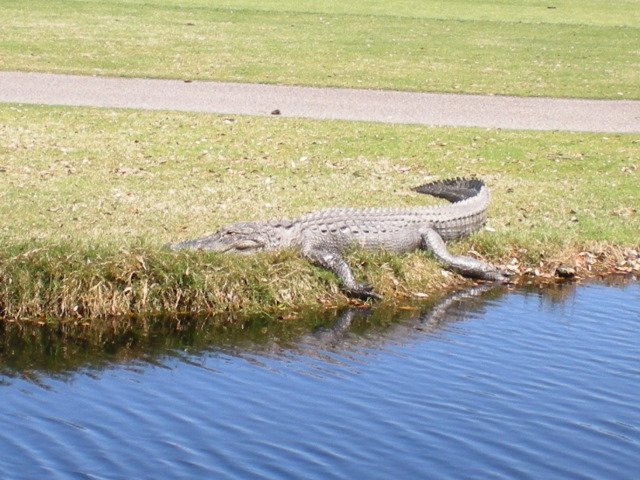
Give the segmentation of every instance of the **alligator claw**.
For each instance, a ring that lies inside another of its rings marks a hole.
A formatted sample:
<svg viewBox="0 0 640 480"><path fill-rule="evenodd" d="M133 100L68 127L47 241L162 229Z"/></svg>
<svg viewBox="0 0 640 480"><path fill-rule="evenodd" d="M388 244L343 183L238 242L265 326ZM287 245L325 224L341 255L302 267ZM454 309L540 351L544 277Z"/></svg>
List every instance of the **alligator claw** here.
<svg viewBox="0 0 640 480"><path fill-rule="evenodd" d="M372 285L366 283L357 284L354 288L347 290L348 295L352 297L359 298L364 300L371 299L381 300L383 297L375 292Z"/></svg>
<svg viewBox="0 0 640 480"><path fill-rule="evenodd" d="M485 272L481 275L481 279L489 281L504 283L509 283L511 278L516 274L512 272L496 269L493 270L490 270Z"/></svg>

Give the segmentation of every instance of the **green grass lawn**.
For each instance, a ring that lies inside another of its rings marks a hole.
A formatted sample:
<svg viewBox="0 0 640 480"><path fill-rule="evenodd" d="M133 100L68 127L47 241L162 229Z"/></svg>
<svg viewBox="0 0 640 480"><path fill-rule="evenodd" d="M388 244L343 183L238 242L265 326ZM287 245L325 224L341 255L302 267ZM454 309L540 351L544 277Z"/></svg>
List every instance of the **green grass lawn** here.
<svg viewBox="0 0 640 480"><path fill-rule="evenodd" d="M494 195L488 230L451 246L459 253L473 252L497 264L516 263L520 269L552 269L559 263L574 263L581 251L597 255L610 249L639 249L638 180L639 136L442 128L276 118L199 115L162 112L4 105L0 109L0 283L0 312L15 316L39 316L46 312L98 316L114 312L181 311L286 311L294 306L344 302L334 276L288 253L245 258L161 251L163 243L202 236L230 222L295 216L327 206L406 206L435 202L408 189L434 178L476 175L486 180ZM398 255L353 253L350 257L359 277L370 281L391 301L435 292L460 280L440 276L438 265L425 253Z"/></svg>
<svg viewBox="0 0 640 480"><path fill-rule="evenodd" d="M102 75L174 78L447 92L601 98L640 98L640 22L635 1L533 2L526 0L480 2L458 0L427 2L417 0L393 2L370 0L361 2L289 1L220 1L198 0L154 1L116 0L31 0L27 2L6 0L0 6L3 18L0 69Z"/></svg>
<svg viewBox="0 0 640 480"><path fill-rule="evenodd" d="M123 110L0 105L0 319L97 318L134 313L189 312L289 315L293 308L347 304L333 275L287 252L244 258L160 250L163 243L201 236L234 221L291 217L329 206L408 206L434 201L410 192L410 188L435 178L476 175L486 180L494 195L488 229L450 247L523 272L551 273L561 262L577 266L584 275L601 265L628 265L639 247L638 180L640 136L450 128ZM315 0L285 1L139 0L6 0L1 3L0 69L99 75L216 80L448 92L604 98L640 98L640 22L635 1L465 1L331 2ZM443 276L437 263L423 252L404 255L352 252L348 255L358 277L374 284L390 303L436 295L464 282L454 275Z"/></svg>
<svg viewBox="0 0 640 480"><path fill-rule="evenodd" d="M487 179L495 193L492 224L503 234L561 238L576 242L595 240L625 244L637 243L640 219L626 210L637 208L640 197L637 188L640 137L636 135L583 134L552 132L526 132L249 117L101 109L1 106L0 111L0 209L4 240L14 244L27 240L64 241L70 239L116 247L133 244L138 238L155 247L170 241L199 235L235 221L297 216L314 209L335 206L358 206L417 205L429 200L422 195L409 193L410 188L433 178L476 175Z"/></svg>

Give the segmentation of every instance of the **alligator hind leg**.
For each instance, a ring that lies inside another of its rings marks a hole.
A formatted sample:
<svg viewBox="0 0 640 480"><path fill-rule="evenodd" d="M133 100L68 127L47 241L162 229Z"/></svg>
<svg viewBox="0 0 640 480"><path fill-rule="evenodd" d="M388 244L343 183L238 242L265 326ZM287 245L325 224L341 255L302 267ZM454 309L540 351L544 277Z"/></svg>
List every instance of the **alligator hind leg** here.
<svg viewBox="0 0 640 480"><path fill-rule="evenodd" d="M311 261L315 264L323 267L331 271L338 276L347 294L354 297L366 299L370 298L381 299L382 297L374 292L371 285L357 282L350 267L338 249L328 247L312 248L307 248L302 251L303 256Z"/></svg>
<svg viewBox="0 0 640 480"><path fill-rule="evenodd" d="M509 276L506 272L500 270L488 264L471 257L465 256L456 256L449 252L442 237L433 228L425 228L420 230L422 241L422 247L427 250L433 252L434 256L448 268L466 277L492 281L504 281L508 280Z"/></svg>

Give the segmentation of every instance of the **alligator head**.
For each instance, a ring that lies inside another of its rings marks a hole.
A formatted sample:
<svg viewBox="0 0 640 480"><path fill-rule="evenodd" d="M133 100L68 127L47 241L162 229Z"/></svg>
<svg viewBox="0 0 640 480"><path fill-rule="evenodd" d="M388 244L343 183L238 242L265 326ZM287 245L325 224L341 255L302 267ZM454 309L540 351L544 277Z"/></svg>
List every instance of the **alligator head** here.
<svg viewBox="0 0 640 480"><path fill-rule="evenodd" d="M175 250L190 249L211 251L225 253L249 254L261 251L279 249L285 247L285 233L290 225L283 224L283 222L242 222L223 227L212 235L193 240L165 245L170 249Z"/></svg>

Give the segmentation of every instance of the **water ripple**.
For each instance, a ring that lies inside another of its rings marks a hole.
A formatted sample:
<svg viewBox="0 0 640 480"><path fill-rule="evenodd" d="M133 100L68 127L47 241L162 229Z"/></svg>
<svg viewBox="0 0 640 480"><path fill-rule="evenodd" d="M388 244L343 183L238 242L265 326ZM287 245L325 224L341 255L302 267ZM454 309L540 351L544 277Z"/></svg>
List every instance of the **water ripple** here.
<svg viewBox="0 0 640 480"><path fill-rule="evenodd" d="M193 355L182 353L152 363L131 362L87 375L39 380L47 389L20 378L2 387L3 399L0 409L0 477L4 480L40 478L65 479L179 478L376 479L400 478L575 479L632 478L637 469L636 455L640 449L640 367L636 350L640 339L640 283L621 288L590 285L562 290L560 299L538 292L520 291L503 296L453 302L422 317L407 317L383 327L353 334L353 318L341 317L339 328L314 332L297 343L282 345L274 342L257 349L220 348Z"/></svg>

